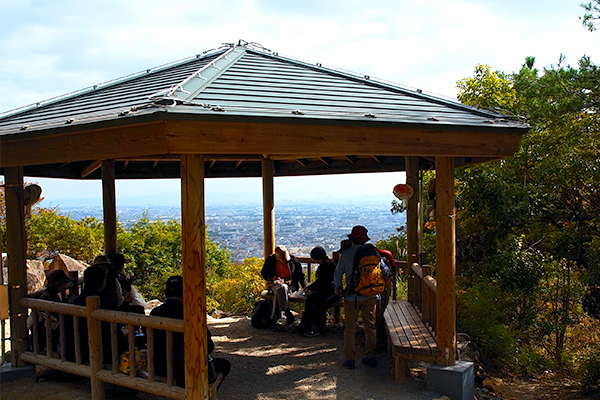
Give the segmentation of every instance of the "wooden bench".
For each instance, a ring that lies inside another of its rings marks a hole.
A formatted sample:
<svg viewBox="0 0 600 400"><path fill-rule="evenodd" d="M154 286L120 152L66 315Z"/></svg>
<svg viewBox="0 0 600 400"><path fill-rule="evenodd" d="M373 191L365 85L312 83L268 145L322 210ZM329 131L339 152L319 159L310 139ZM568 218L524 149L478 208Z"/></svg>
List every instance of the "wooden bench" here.
<svg viewBox="0 0 600 400"><path fill-rule="evenodd" d="M409 371L405 360L418 360L434 362L440 354L436 341L430 330L423 322L417 311L411 303L407 301L390 301L384 313L390 347L390 351L395 363L395 380L405 380L409 375Z"/></svg>
<svg viewBox="0 0 600 400"><path fill-rule="evenodd" d="M333 303L331 307L333 307L334 311L333 319L335 324L341 324L341 309L343 306L343 300ZM273 299L273 294L267 290L261 291L261 298L270 301ZM300 297L289 297L289 302L305 303L307 295Z"/></svg>

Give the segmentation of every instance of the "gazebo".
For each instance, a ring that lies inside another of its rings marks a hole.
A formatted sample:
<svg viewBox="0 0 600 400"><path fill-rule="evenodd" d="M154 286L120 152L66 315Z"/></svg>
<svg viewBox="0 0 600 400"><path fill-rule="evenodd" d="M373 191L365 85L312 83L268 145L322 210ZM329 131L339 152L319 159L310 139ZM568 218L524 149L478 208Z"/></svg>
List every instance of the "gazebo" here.
<svg viewBox="0 0 600 400"><path fill-rule="evenodd" d="M437 347L456 353L454 168L513 155L528 126L521 121L369 77L285 57L254 43L242 42L228 44L176 62L154 68L0 115L0 166L5 177L13 365L24 365L20 357L24 350L26 333L26 310L17 303L26 293L25 241L23 195L24 176L78 179L102 179L106 254L117 251L115 179L140 178L181 178L186 356L186 399L197 399L206 397L207 375L204 219L204 179L215 177L263 177L264 253L271 254L275 243L273 178L280 176L406 171L408 184L418 189L419 170L435 168L436 176L437 289L438 295ZM419 257L418 193L408 201L407 222L409 265Z"/></svg>

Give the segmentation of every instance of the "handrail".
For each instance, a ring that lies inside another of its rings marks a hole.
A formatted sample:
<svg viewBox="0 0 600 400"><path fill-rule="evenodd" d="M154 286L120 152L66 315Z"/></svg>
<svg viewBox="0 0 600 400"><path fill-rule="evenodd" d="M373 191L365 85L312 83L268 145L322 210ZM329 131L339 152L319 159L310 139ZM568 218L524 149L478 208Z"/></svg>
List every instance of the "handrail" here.
<svg viewBox="0 0 600 400"><path fill-rule="evenodd" d="M437 282L432 275L431 277L432 267L428 265L421 266L417 263L413 263L410 267L410 273L408 289L408 299L418 311L422 319L430 328L432 335L435 337L437 315Z"/></svg>

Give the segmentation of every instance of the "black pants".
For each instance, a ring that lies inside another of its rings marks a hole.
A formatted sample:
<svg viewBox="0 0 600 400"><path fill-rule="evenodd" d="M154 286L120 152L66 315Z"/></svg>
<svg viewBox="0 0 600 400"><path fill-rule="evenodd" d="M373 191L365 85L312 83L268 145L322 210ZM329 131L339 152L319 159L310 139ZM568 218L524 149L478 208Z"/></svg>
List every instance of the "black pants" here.
<svg viewBox="0 0 600 400"><path fill-rule="evenodd" d="M322 332L326 327L326 312L328 308L332 307L332 305L341 299L341 296L328 292L323 293L315 292L307 297L305 305L305 309L300 326L306 331L310 329L313 324L318 326Z"/></svg>

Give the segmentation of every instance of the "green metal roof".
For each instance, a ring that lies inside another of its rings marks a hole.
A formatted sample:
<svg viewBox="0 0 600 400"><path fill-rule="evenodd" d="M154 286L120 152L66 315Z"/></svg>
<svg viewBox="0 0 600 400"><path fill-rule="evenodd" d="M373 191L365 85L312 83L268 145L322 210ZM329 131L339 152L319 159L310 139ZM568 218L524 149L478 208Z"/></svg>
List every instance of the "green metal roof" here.
<svg viewBox="0 0 600 400"><path fill-rule="evenodd" d="M172 64L142 72L54 99L0 115L0 135L22 130L42 129L58 125L84 123L127 116L139 112L163 111L202 114L226 113L231 115L273 117L357 120L375 119L386 122L442 125L518 127L524 125L503 115L465 106L457 102L432 96L371 78L280 56L275 53L244 45L230 45Z"/></svg>
<svg viewBox="0 0 600 400"><path fill-rule="evenodd" d="M161 120L245 122L252 121L261 123L331 125L369 129L393 128L398 129L420 129L431 132L452 130L487 134L494 132L520 136L529 128L522 121L499 114L466 106L455 101L426 94L421 91L358 74L282 56L261 46L241 41L237 44L227 44L186 59L154 68L15 110L0 114L0 142L20 141L19 149L26 148L29 140L102 128L111 128ZM293 158L277 161L276 176L333 173L395 171L404 169L404 157L396 150L370 156L351 154L338 155L324 154L320 157ZM179 165L177 156L157 153L142 157L125 157L115 165L118 178L178 177ZM260 176L260 157L268 151L254 157L240 150L240 154L222 155L209 160L208 176ZM60 177L97 178L99 172L82 173L93 160L82 159L58 164L26 165L25 175ZM486 160L487 155L481 159L467 157L456 165ZM431 159L422 158L423 167L431 166Z"/></svg>

